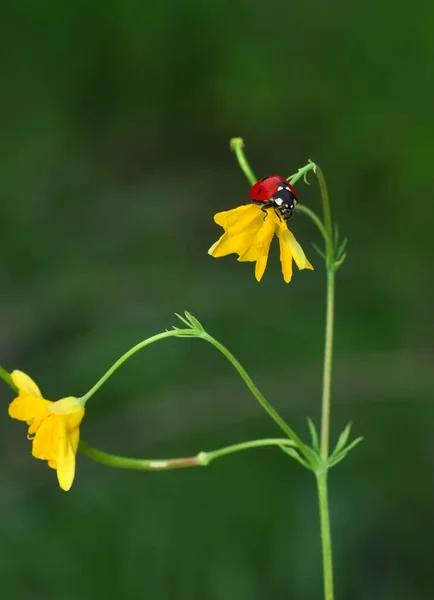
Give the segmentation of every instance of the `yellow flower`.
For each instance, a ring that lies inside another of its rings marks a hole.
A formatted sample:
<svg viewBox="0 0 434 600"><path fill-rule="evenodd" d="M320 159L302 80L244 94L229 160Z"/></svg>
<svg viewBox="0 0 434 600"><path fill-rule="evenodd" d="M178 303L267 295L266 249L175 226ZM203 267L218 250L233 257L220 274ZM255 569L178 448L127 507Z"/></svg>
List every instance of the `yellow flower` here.
<svg viewBox="0 0 434 600"><path fill-rule="evenodd" d="M79 438L79 427L84 416L85 410L76 397L67 397L55 402L44 399L36 383L28 376L19 370L15 370L11 374L12 379L18 390L18 395L9 406L9 417L26 422L29 427L28 433L32 440L32 455L38 459L47 460L50 467L57 470L57 475L60 487L67 492L73 483L75 472L75 461Z"/></svg>
<svg viewBox="0 0 434 600"><path fill-rule="evenodd" d="M280 246L280 257L284 279L287 284L292 278L292 260L294 259L299 269L313 269L293 234L289 231L285 220L279 218L274 209L267 209L266 216L259 206L252 204L247 204L228 211L217 213L214 217L214 221L226 231L221 237L208 251L210 255L217 258L233 253L238 254L238 261L247 261L256 262L255 273L256 280L260 281L264 273L267 263L270 245L275 233L278 237Z"/></svg>

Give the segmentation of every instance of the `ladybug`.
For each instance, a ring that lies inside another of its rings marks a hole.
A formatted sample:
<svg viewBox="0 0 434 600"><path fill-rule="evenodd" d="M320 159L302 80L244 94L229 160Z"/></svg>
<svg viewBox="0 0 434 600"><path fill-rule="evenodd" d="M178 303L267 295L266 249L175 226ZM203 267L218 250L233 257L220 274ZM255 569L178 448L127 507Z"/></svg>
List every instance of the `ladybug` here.
<svg viewBox="0 0 434 600"><path fill-rule="evenodd" d="M272 175L261 179L256 183L252 187L249 194L250 199L245 204L251 203L260 206L262 211L265 212L267 208L274 208L277 214L285 220L291 219L293 211L297 203L297 194L293 186L284 178L276 175Z"/></svg>

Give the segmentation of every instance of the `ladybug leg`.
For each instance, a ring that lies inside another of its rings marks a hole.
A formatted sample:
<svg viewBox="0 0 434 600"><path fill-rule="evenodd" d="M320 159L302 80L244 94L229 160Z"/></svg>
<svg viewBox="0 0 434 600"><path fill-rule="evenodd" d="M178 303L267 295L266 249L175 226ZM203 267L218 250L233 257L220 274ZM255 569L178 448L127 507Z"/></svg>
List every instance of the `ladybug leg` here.
<svg viewBox="0 0 434 600"><path fill-rule="evenodd" d="M278 209L274 207L274 211L277 216L279 220L282 220L282 216L283 216Z"/></svg>
<svg viewBox="0 0 434 600"><path fill-rule="evenodd" d="M273 208L274 206L274 202L272 201L259 201L251 199L247 199L249 200L246 200L245 204L253 204L260 207L261 211L265 214L264 219L264 220L267 218L268 214L267 209L269 208Z"/></svg>
<svg viewBox="0 0 434 600"><path fill-rule="evenodd" d="M268 215L267 209L271 208L275 208L274 209L276 213L276 211L273 200L268 202L261 202L257 204L261 206L261 211L265 213L264 220L264 222Z"/></svg>

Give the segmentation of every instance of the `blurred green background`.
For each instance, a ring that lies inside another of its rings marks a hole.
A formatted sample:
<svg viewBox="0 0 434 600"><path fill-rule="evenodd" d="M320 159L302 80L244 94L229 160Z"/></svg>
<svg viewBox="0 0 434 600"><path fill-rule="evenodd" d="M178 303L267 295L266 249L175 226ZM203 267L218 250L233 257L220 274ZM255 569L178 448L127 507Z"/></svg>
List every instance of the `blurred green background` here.
<svg viewBox="0 0 434 600"><path fill-rule="evenodd" d="M426 600L434 597L433 543L434 533L434 293L432 260L434 116L432 3L419 3L413 9L401 2L248 2L239 0L158 2L81 0L66 2L20 0L2 7L1 32L0 167L1 231L0 361L8 369L20 368L35 378L48 398L83 394L117 357L135 343L176 323L173 313L188 309L242 361L261 389L297 431L307 438L306 416L318 421L324 318L324 278L319 257L310 245L319 235L302 215L290 224L317 270L296 272L290 285L283 284L276 247L261 285L253 279L253 265L209 257L206 250L222 232L212 221L213 213L243 204L249 188L228 146L230 136L243 136L257 177L276 172L287 176L311 158L321 165L328 181L335 218L349 241L349 256L338 278L333 423L334 437L349 419L365 441L330 475L337 599ZM76 480L70 494L59 491L53 471L31 457L23 424L8 419L5 407L13 394L1 386L0 597L7 599L200 599L221 600L284 599L316 600L322 596L320 552L314 478L276 449L256 450L221 460L206 469L153 474L110 470L79 455ZM137 355L91 399L81 433L86 441L108 451L147 457L187 455L255 437L280 435L223 357L202 341L174 339L157 344ZM319 211L318 187L312 175L312 185L298 184L300 200Z"/></svg>

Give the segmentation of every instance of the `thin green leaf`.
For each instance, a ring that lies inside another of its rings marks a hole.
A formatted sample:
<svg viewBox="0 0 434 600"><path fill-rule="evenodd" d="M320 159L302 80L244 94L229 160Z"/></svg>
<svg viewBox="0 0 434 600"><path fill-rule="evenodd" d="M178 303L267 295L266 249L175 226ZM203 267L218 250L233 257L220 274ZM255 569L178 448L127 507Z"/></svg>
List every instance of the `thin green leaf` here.
<svg viewBox="0 0 434 600"><path fill-rule="evenodd" d="M296 450L283 445L282 445L278 447L280 448L280 449L298 462L304 467L309 470L312 470L312 466L300 456Z"/></svg>
<svg viewBox="0 0 434 600"><path fill-rule="evenodd" d="M184 317L177 313L175 313L175 316L178 318L186 325L190 328L191 327L191 323L186 319Z"/></svg>
<svg viewBox="0 0 434 600"><path fill-rule="evenodd" d="M312 441L312 446L317 453L319 450L319 440L317 430L313 422L309 417L307 420L310 433Z"/></svg>
<svg viewBox="0 0 434 600"><path fill-rule="evenodd" d="M356 446L359 442L363 440L363 437L358 437L360 438L357 438L352 442L345 448L340 452L336 454L333 454L329 459L327 463L329 467L333 467L334 466L340 462L347 456L348 452Z"/></svg>
<svg viewBox="0 0 434 600"><path fill-rule="evenodd" d="M343 460L347 455L347 453L345 452L343 452L333 458L329 458L329 459L327 462L328 467L331 468L333 467Z"/></svg>
<svg viewBox="0 0 434 600"><path fill-rule="evenodd" d="M344 253L341 258L333 263L334 270L336 271L341 267L345 260L347 256L347 253Z"/></svg>
<svg viewBox="0 0 434 600"><path fill-rule="evenodd" d="M205 331L202 325L197 318L187 311L183 312L190 323L191 326L201 331Z"/></svg>
<svg viewBox="0 0 434 600"><path fill-rule="evenodd" d="M336 254L338 258L339 259L342 255L346 247L348 240L348 238L345 238L342 242L337 250L337 252Z"/></svg>
<svg viewBox="0 0 434 600"><path fill-rule="evenodd" d="M358 437L345 448L344 451L347 453L351 450L357 445L365 438L361 437Z"/></svg>
<svg viewBox="0 0 434 600"><path fill-rule="evenodd" d="M352 423L353 422L349 422L341 433L339 437L336 445L331 455L332 457L337 454L344 448L347 443L351 431Z"/></svg>
<svg viewBox="0 0 434 600"><path fill-rule="evenodd" d="M324 252L318 247L316 243L312 242L312 245L313 247L320 256L325 260L326 260L326 256Z"/></svg>

